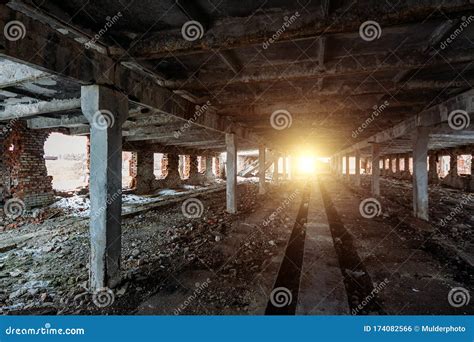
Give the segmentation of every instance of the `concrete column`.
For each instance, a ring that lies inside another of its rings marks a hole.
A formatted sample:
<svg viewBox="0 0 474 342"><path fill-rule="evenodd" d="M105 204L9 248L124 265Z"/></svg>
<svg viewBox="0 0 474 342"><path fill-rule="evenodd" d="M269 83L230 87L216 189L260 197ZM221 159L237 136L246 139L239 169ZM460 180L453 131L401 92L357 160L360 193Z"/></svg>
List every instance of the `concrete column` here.
<svg viewBox="0 0 474 342"><path fill-rule="evenodd" d="M276 153L275 156L274 166L273 175L273 182L277 183L278 182L279 174L279 154Z"/></svg>
<svg viewBox="0 0 474 342"><path fill-rule="evenodd" d="M429 182L432 183L438 183L439 179L437 169L437 165L438 155L435 153L433 153L429 155L429 169L428 174Z"/></svg>
<svg viewBox="0 0 474 342"><path fill-rule="evenodd" d="M456 150L453 150L451 154L450 152L450 167L449 174L453 176L458 176L458 166L457 159L458 155Z"/></svg>
<svg viewBox="0 0 474 342"><path fill-rule="evenodd" d="M404 160L404 172L405 170L408 174L410 172L409 161L409 156L410 158L409 154L406 154Z"/></svg>
<svg viewBox="0 0 474 342"><path fill-rule="evenodd" d="M122 125L128 115L128 98L120 92L104 87L95 85L81 87L81 105L82 111L90 124L91 150L91 171L90 186L91 208L90 223L91 245L90 268L91 288L95 290L103 287L113 287L117 285L120 279L121 233L121 213L122 201L121 197L122 153Z"/></svg>
<svg viewBox="0 0 474 342"><path fill-rule="evenodd" d="M230 133L226 133L226 147L227 157L226 166L227 170L226 174L227 178L226 194L227 206L227 212L232 214L237 213L237 150L235 134Z"/></svg>
<svg viewBox="0 0 474 342"><path fill-rule="evenodd" d="M168 187L175 187L181 183L180 170L180 156L176 154L167 154L167 174L164 180L164 184Z"/></svg>
<svg viewBox="0 0 474 342"><path fill-rule="evenodd" d="M156 181L155 183L156 178L154 174L154 153L151 151L138 151L136 157L137 158L136 163L136 194L148 194L152 192L155 188Z"/></svg>
<svg viewBox="0 0 474 342"><path fill-rule="evenodd" d="M347 155L345 157L345 174L348 179L350 178L350 157L351 156Z"/></svg>
<svg viewBox="0 0 474 342"><path fill-rule="evenodd" d="M357 150L355 154L355 184L356 186L360 186L361 184L361 180L360 173L361 175L360 168L360 151Z"/></svg>
<svg viewBox="0 0 474 342"><path fill-rule="evenodd" d="M425 127L417 127L414 139L413 154L413 204L415 217L428 221L428 183L427 160L429 134L429 130Z"/></svg>
<svg viewBox="0 0 474 342"><path fill-rule="evenodd" d="M203 176L199 171L199 167L198 156L192 155L190 156L189 157L189 174L188 183L198 185L202 183L203 181Z"/></svg>
<svg viewBox="0 0 474 342"><path fill-rule="evenodd" d="M263 195L266 191L265 186L265 162L266 164L265 155L266 151L265 146L261 145L259 148L259 194Z"/></svg>
<svg viewBox="0 0 474 342"><path fill-rule="evenodd" d="M222 154L218 156L219 173L219 178L224 179L226 179L226 171L224 162Z"/></svg>
<svg viewBox="0 0 474 342"><path fill-rule="evenodd" d="M381 195L380 194L380 148L379 144L374 143L373 145L372 143L372 170L371 189L372 195L377 196Z"/></svg>
<svg viewBox="0 0 474 342"><path fill-rule="evenodd" d="M395 159L396 161L396 173L399 174L401 170L401 166L400 164L401 160L399 155L396 155Z"/></svg>
<svg viewBox="0 0 474 342"><path fill-rule="evenodd" d="M213 157L211 156L206 156L205 161L205 175L207 180L214 180L215 178L215 176L213 172Z"/></svg>
<svg viewBox="0 0 474 342"><path fill-rule="evenodd" d="M287 161L286 155L283 155L282 158L282 179L285 180L287 179L287 170L286 159Z"/></svg>

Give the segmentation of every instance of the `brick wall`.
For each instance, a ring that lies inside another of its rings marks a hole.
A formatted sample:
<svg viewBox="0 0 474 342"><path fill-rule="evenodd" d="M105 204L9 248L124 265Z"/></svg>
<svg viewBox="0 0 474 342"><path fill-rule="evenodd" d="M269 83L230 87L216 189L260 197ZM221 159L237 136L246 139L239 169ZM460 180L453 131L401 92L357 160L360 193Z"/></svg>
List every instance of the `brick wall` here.
<svg viewBox="0 0 474 342"><path fill-rule="evenodd" d="M3 142L4 154L4 177L8 178L9 184L6 185L12 197L19 198L23 200L27 208L50 204L54 200L54 195L52 187L52 177L47 175L46 165L44 159L44 145L45 141L49 135L49 132L44 130L29 130L24 122L18 121L12 124L11 129L5 137Z"/></svg>

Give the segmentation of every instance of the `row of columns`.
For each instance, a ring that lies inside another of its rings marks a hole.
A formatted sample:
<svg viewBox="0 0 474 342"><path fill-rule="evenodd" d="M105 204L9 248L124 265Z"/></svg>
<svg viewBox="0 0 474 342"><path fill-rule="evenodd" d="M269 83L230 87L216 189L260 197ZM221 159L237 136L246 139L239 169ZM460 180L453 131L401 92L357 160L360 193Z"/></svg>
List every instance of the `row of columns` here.
<svg viewBox="0 0 474 342"><path fill-rule="evenodd" d="M418 127L414 135L412 156L413 158L413 175L412 179L413 185L413 211L415 217L428 221L429 217L428 212L428 167L427 163L428 153L429 129L425 127ZM381 170L380 166L381 156L380 145L373 142L371 153L372 165L371 188L371 193L375 196L380 196L380 180ZM361 183L360 176L360 151L355 151L355 184L359 187ZM338 174L342 174L342 156L334 156L335 164L333 168ZM350 177L350 155L345 155L345 176ZM401 171L400 159L398 155L395 159L395 170L398 175ZM405 172L408 171L409 161L409 156L405 156L404 165ZM392 158L389 158L388 169L388 173L393 172ZM430 160L430 170L436 170L436 164L433 166ZM381 169L385 169L385 158ZM435 158L429 158L434 160L436 162Z"/></svg>
<svg viewBox="0 0 474 342"><path fill-rule="evenodd" d="M84 115L90 123L90 191L91 204L90 225L91 246L90 265L90 287L94 290L106 287L115 287L120 281L121 232L122 192L122 125L128 117L128 98L120 92L103 86L92 85L81 87L81 107ZM227 212L232 213L237 213L237 153L236 138L234 134L228 133L225 138L227 149L227 181L226 192ZM177 155L168 155L168 172L167 177L179 178L178 166L179 160ZM206 175L213 173L211 167L206 166Z"/></svg>

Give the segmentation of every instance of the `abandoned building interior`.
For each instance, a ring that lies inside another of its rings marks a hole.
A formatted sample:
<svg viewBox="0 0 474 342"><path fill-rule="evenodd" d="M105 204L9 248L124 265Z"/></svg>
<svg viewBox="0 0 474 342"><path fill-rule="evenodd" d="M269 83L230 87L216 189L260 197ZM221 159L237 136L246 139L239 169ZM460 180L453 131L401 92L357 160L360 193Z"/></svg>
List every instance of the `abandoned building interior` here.
<svg viewBox="0 0 474 342"><path fill-rule="evenodd" d="M0 0L0 306L0 314L70 315L75 314L193 315L405 315L474 315L474 162L474 2L469 0L297 0L98 1L76 0Z"/></svg>

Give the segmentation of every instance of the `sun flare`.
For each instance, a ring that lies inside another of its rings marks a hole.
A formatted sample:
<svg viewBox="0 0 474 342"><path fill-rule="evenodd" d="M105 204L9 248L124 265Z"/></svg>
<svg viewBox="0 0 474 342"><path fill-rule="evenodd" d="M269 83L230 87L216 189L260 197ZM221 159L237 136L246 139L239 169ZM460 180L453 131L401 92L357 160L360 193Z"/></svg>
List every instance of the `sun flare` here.
<svg viewBox="0 0 474 342"><path fill-rule="evenodd" d="M300 156L298 159L298 171L301 173L307 174L311 174L315 172L316 171L315 158L311 156Z"/></svg>

